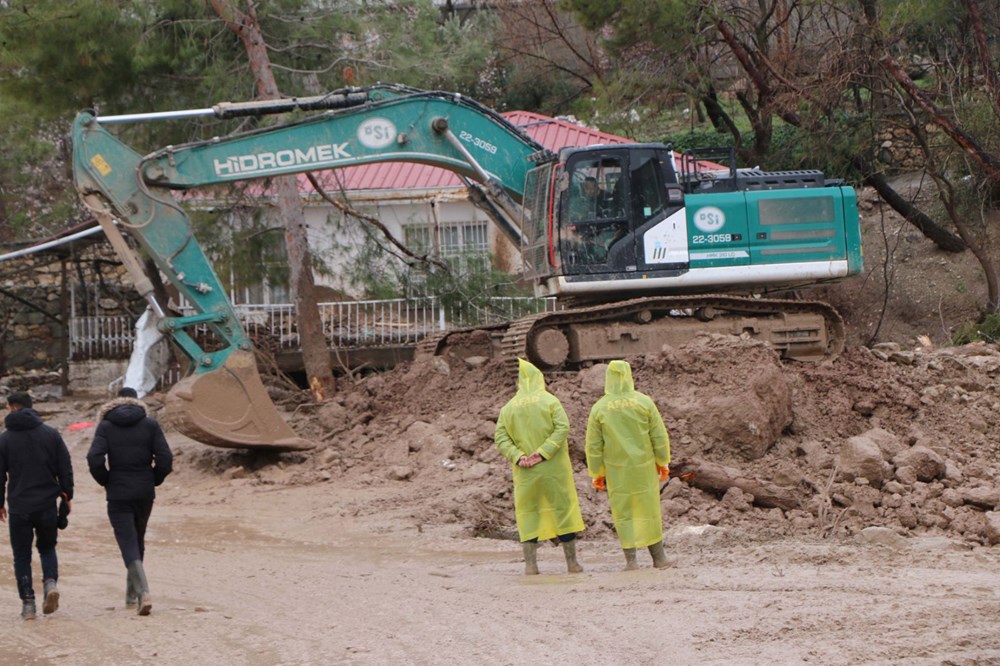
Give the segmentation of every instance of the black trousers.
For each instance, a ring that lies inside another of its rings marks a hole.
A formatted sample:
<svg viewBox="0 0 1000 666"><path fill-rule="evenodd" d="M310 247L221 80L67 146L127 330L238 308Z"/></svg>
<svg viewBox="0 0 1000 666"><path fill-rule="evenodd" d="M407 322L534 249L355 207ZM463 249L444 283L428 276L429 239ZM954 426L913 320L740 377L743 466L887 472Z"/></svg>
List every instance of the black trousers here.
<svg viewBox="0 0 1000 666"><path fill-rule="evenodd" d="M568 534L558 535L558 539L561 543L565 543L570 542L576 539L577 535L576 533L570 533ZM539 542L537 537L526 541L532 543Z"/></svg>
<svg viewBox="0 0 1000 666"><path fill-rule="evenodd" d="M58 580L58 562L56 553L57 535L57 508L54 502L49 508L31 513L9 513L8 520L11 546L13 554L15 576L19 595L22 600L34 600L34 592L32 584L32 546L35 541L43 572L43 580Z"/></svg>
<svg viewBox="0 0 1000 666"><path fill-rule="evenodd" d="M107 505L108 516L126 568L131 563L137 560L143 560L144 554L144 537L153 506L153 499L124 501L118 500L108 500Z"/></svg>

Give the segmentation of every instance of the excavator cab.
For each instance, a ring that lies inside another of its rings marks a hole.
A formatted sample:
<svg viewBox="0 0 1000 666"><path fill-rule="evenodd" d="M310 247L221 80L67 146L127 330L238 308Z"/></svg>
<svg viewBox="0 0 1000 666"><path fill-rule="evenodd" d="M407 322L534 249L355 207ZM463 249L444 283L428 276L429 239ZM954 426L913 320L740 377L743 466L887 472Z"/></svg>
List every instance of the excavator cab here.
<svg viewBox="0 0 1000 666"><path fill-rule="evenodd" d="M672 151L659 143L623 146L602 146L563 150L558 164L543 165L531 171L526 182L524 216L522 227L525 239L525 256L536 256L529 269L532 277L541 278L557 275L580 281L603 281L620 278L639 272L661 275L678 274L690 268L686 245L686 228L656 244L649 256L643 240L645 233L684 208L684 195L673 166Z"/></svg>

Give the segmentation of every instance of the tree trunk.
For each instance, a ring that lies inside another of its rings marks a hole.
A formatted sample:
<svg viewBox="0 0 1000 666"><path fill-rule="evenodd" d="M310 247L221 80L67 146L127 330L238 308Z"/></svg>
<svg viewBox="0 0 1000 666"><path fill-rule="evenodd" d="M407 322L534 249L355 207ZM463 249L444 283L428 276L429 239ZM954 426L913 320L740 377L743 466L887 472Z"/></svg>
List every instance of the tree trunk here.
<svg viewBox="0 0 1000 666"><path fill-rule="evenodd" d="M681 479L693 487L720 497L730 488L735 487L753 496L753 505L765 508L779 508L787 510L800 508L801 504L799 496L791 490L770 485L753 478L741 476L738 470L713 463L692 459L681 459L670 463L671 475Z"/></svg>
<svg viewBox="0 0 1000 666"><path fill-rule="evenodd" d="M987 35L979 5L978 0L964 0L968 11L977 52L980 60L981 70L985 78L987 95L991 101L995 115L1000 119L1000 82L998 78L996 67L991 58L989 44L990 39Z"/></svg>
<svg viewBox="0 0 1000 666"><path fill-rule="evenodd" d="M278 210L285 228L285 238L290 270L290 286L294 295L297 312L297 320L304 365L310 388L317 402L332 394L336 388L330 361L329 350L315 296L315 288L302 202L298 193L296 176L280 176L272 180L277 196ZM261 99L279 99L280 95L267 52L265 42L255 12L253 3L247 3L247 13L240 12L227 0L208 0L216 13L241 40L246 50Z"/></svg>
<svg viewBox="0 0 1000 666"><path fill-rule="evenodd" d="M950 252L961 252L967 249L963 240L942 227L899 194L888 182L885 178L872 167L869 161L861 157L853 157L852 162L863 178L863 183L874 188L878 193L890 206L931 240L941 249Z"/></svg>

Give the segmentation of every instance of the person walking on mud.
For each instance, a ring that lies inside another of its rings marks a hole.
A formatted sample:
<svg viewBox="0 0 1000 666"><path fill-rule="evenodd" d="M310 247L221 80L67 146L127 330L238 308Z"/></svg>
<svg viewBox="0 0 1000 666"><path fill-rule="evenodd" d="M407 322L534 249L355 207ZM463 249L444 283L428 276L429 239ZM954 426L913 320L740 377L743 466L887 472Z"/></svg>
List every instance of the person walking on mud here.
<svg viewBox="0 0 1000 666"><path fill-rule="evenodd" d="M99 411L99 424L87 456L89 470L95 481L106 489L107 513L127 571L126 594L126 607L137 608L138 615L148 615L153 607L143 565L145 548L144 537L155 499L155 490L172 470L172 452L157 421L147 416L144 403L137 399L136 390L127 387L120 390L117 398L103 405Z"/></svg>
<svg viewBox="0 0 1000 666"><path fill-rule="evenodd" d="M585 448L588 470L595 488L607 491L616 531L626 559L626 570L637 569L636 548L647 547L657 569L668 565L663 549L663 535L659 482L666 479L669 473L670 452L669 437L658 409L651 398L635 390L630 365L623 360L613 360L606 370L605 394L593 405L588 419Z"/></svg>
<svg viewBox="0 0 1000 666"><path fill-rule="evenodd" d="M32 541L36 543L43 574L43 614L50 614L59 608L58 561L56 550L59 516L57 501L62 496L66 512L70 511L73 494L73 471L67 446L58 431L44 424L36 411L32 408L33 402L29 394L16 391L7 397L8 413L4 420L6 431L0 434L0 522L8 521L16 582L22 605L21 618L28 620L36 617L35 595L32 583ZM7 507L3 506L6 492Z"/></svg>
<svg viewBox="0 0 1000 666"><path fill-rule="evenodd" d="M516 394L500 411L495 432L495 444L500 453L511 463L514 491L515 515L525 561L525 575L538 575L537 550L539 541L558 538L562 545L569 573L576 573L584 571L577 560L576 535L585 529L578 501L568 449L569 420L558 398L546 391L544 375L527 360L519 359L518 388Z"/></svg>

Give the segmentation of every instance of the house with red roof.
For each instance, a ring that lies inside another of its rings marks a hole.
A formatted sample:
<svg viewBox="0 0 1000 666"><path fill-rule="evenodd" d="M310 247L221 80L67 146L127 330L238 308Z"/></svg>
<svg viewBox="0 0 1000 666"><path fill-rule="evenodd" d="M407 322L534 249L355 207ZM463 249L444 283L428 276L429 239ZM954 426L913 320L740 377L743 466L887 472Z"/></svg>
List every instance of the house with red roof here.
<svg viewBox="0 0 1000 666"><path fill-rule="evenodd" d="M297 176L304 205L310 245L313 252L330 270L316 274L317 284L332 288L331 299L343 295L359 298L364 290L358 279L359 273L385 270L386 274L407 272L406 264L383 252L371 252L371 245L377 242L411 264L420 263L394 250L384 236L386 232L417 254L425 254L444 261L459 271L472 269L476 263L491 262L499 270L516 273L520 267L519 251L496 229L485 213L470 203L465 186L456 175L438 167L405 162L367 164L314 173L326 196L320 194L305 174ZM554 152L564 147L632 143L629 139L587 127L572 121L524 111L513 111L502 115L532 138ZM273 303L292 302L286 288L281 285L241 288L228 284L236 303ZM363 215L378 219L385 231L378 230L370 223L347 214L332 205L327 197L343 201ZM279 263L285 259L276 255L263 260ZM273 232L281 236L280 225L273 225ZM412 275L419 283L419 270Z"/></svg>

